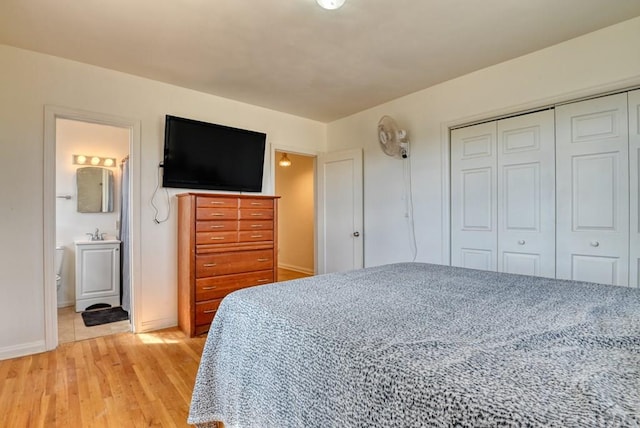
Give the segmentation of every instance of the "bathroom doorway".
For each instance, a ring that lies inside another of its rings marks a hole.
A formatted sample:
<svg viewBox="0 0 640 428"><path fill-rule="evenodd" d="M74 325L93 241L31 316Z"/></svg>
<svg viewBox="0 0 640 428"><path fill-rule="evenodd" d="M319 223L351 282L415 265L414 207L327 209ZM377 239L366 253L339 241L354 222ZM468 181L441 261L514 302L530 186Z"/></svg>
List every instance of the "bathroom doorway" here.
<svg viewBox="0 0 640 428"><path fill-rule="evenodd" d="M62 343L135 330L135 279L139 261L131 247L137 247L136 217L139 207L134 196L138 193L139 179L132 162L139 151L139 123L127 119L56 107L46 106L45 111L45 220L45 302L46 348L51 349ZM76 282L87 285L76 293ZM127 301L121 303L128 308L126 312L120 307L122 297ZM104 285L105 281L111 286L112 293ZM121 287L128 287L128 291L123 294ZM122 272L130 281L123 281ZM80 314L91 311L90 317ZM76 264L76 253L81 255ZM97 173L97 179L89 179ZM122 182L128 176L131 180Z"/></svg>
<svg viewBox="0 0 640 428"><path fill-rule="evenodd" d="M275 194L279 196L278 209L278 282L315 275L315 206L316 202L315 191L315 172L316 156L282 151L278 149L274 152Z"/></svg>
<svg viewBox="0 0 640 428"><path fill-rule="evenodd" d="M113 247L113 254L120 258L121 237L122 177L121 162L129 157L129 129L115 126L58 118L56 122L56 284L58 315L58 342L63 343L131 330L128 319L87 327L80 311L87 308L104 311L108 306L115 307L121 304L122 288L120 260L110 256L109 247L88 253L89 257L78 257L77 248L82 248L82 242L93 239L98 245L104 241ZM75 285L80 280L76 276L76 264L81 260L94 265L100 254L106 254L106 262L116 264L110 267L100 262L101 272L87 265L83 276L86 282L91 282L94 289L85 295L103 295L103 297L90 298L91 305L83 305ZM101 290L106 287L117 291L105 292ZM107 316L103 312L92 316ZM123 314L112 310L109 314ZM101 274L104 278L93 278ZM98 322L112 319L108 317ZM76 247L76 243L80 243L81 247Z"/></svg>

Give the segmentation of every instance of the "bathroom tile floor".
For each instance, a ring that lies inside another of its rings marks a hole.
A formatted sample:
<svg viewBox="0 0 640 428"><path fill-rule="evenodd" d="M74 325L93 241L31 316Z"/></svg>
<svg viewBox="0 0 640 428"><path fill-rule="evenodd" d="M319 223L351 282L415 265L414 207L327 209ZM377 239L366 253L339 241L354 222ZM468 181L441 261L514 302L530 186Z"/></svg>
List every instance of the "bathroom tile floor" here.
<svg viewBox="0 0 640 428"><path fill-rule="evenodd" d="M81 313L76 313L73 306L58 308L58 340L60 344L77 341L124 332L131 331L129 319L127 320L90 327L86 327L82 319Z"/></svg>

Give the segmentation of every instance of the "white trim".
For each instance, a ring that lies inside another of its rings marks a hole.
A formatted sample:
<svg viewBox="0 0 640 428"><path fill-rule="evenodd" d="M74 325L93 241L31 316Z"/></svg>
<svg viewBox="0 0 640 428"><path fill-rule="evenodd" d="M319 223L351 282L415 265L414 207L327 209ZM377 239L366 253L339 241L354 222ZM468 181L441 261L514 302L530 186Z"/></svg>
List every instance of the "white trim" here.
<svg viewBox="0 0 640 428"><path fill-rule="evenodd" d="M309 275L314 275L315 271L312 269L284 263L278 263L278 268L280 268L297 272Z"/></svg>
<svg viewBox="0 0 640 428"><path fill-rule="evenodd" d="M451 231L450 220L450 130L457 127L490 120L500 117L517 114L521 112L553 107L557 105L575 101L599 96L614 92L620 92L629 90L640 85L640 74L633 77L563 93L555 96L484 112L441 123L442 193L442 258L443 264L450 264L450 235Z"/></svg>
<svg viewBox="0 0 640 428"><path fill-rule="evenodd" d="M141 312L141 303L138 297L142 295L140 278L141 248L140 221L141 206L140 201L140 180L141 126L140 120L58 106L44 105L44 164L43 201L44 213L43 226L44 294L45 346L46 350L51 350L56 348L58 344L57 325L57 301L54 266L55 232L56 225L55 212L55 157L56 119L60 118L119 127L129 129L129 157L131 165L131 250L132 287L131 294L132 301L131 322L133 331L137 332L142 328L138 316Z"/></svg>
<svg viewBox="0 0 640 428"><path fill-rule="evenodd" d="M136 330L136 333L141 333L159 330L169 328L175 327L179 324L177 318L163 318L155 320L141 322L139 326Z"/></svg>
<svg viewBox="0 0 640 428"><path fill-rule="evenodd" d="M40 340L39 341L29 342L21 344L0 348L0 360L4 360L9 359L40 353L46 351L45 342L46 341Z"/></svg>

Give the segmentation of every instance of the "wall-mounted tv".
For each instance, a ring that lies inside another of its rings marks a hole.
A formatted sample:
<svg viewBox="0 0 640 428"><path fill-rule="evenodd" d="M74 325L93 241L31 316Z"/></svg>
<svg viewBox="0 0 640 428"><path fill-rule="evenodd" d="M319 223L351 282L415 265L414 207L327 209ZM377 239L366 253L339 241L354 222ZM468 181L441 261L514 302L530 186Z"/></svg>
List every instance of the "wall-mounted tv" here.
<svg viewBox="0 0 640 428"><path fill-rule="evenodd" d="M253 192L261 192L262 184L266 134L257 132L167 115L165 126L163 187Z"/></svg>

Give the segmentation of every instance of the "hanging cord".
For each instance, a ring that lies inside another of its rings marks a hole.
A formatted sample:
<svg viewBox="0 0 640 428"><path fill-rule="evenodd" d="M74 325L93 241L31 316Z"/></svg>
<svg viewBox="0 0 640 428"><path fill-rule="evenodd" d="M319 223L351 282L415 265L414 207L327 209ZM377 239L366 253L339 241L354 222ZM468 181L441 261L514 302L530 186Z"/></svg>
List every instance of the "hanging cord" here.
<svg viewBox="0 0 640 428"><path fill-rule="evenodd" d="M411 170L411 163L410 156L402 160L403 164L404 186L405 218L406 217L408 222L410 246L412 257L412 261L415 261L417 257L417 247L415 231L413 208L412 188L411 181L412 183Z"/></svg>
<svg viewBox="0 0 640 428"><path fill-rule="evenodd" d="M166 197L167 211L166 216L162 219L158 219L159 210L154 201L157 193L160 187L160 172L163 166L159 166L158 169L157 179L156 186L151 198L151 205L154 210L154 219L153 219L156 224L160 224L167 221L170 217L171 207L169 193L166 188L163 189Z"/></svg>

